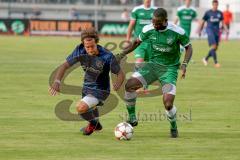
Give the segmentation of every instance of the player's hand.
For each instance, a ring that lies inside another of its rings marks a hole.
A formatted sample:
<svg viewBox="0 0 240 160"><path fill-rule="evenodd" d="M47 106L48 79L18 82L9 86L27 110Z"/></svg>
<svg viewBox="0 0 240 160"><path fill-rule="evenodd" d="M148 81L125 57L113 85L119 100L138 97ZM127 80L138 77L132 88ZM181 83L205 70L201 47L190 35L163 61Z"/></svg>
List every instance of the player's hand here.
<svg viewBox="0 0 240 160"><path fill-rule="evenodd" d="M196 31L196 35L197 33L199 37L201 37L202 31L199 29L197 29Z"/></svg>
<svg viewBox="0 0 240 160"><path fill-rule="evenodd" d="M120 54L116 54L115 57L117 62L120 63L122 58Z"/></svg>
<svg viewBox="0 0 240 160"><path fill-rule="evenodd" d="M182 64L181 67L181 79L185 79L186 73L186 67L188 67L184 64Z"/></svg>
<svg viewBox="0 0 240 160"><path fill-rule="evenodd" d="M132 45L132 42L130 40L126 40L122 42L122 44L121 49L124 50L128 48Z"/></svg>
<svg viewBox="0 0 240 160"><path fill-rule="evenodd" d="M54 82L50 88L49 87L49 92L51 96L56 96L57 94L60 90L60 82L54 81Z"/></svg>
<svg viewBox="0 0 240 160"><path fill-rule="evenodd" d="M120 64L122 60L125 61L126 61L127 57L128 56L124 56L119 53L120 54L117 54L115 55L116 61Z"/></svg>

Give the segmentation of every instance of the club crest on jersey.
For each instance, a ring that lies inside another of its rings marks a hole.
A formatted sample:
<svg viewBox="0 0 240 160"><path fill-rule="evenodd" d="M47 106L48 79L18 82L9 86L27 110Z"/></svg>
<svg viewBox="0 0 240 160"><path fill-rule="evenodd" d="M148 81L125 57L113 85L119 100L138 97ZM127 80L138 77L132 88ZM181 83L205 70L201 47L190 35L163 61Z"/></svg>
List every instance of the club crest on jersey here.
<svg viewBox="0 0 240 160"><path fill-rule="evenodd" d="M174 39L171 37L169 37L166 39L167 43L167 44L171 45L173 43Z"/></svg>
<svg viewBox="0 0 240 160"><path fill-rule="evenodd" d="M103 68L103 64L102 61L98 60L97 59L95 65L96 63L96 67L101 68Z"/></svg>
<svg viewBox="0 0 240 160"><path fill-rule="evenodd" d="M150 36L149 39L154 40L158 39L154 36Z"/></svg>

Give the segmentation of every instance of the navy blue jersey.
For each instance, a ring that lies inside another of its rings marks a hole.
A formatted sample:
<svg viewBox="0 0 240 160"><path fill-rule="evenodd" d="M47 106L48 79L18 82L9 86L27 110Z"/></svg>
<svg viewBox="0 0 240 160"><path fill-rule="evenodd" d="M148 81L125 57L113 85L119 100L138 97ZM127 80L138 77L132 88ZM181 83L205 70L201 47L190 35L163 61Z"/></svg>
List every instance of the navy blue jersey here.
<svg viewBox="0 0 240 160"><path fill-rule="evenodd" d="M221 11L217 10L218 11L209 10L207 11L206 11L203 17L203 20L207 22L207 29L209 29L213 30L213 31L218 33L219 31L220 26L219 26L221 21L223 20L223 15Z"/></svg>
<svg viewBox="0 0 240 160"><path fill-rule="evenodd" d="M88 55L82 43L75 48L75 49L66 59L69 64L72 65L76 64L76 63L80 62L81 65L84 71L85 71L83 89L83 97L86 95L91 94L97 98L101 100L105 100L108 96L110 92L110 80L109 73L110 71L115 74L118 74L120 70L120 67L116 60L114 55L109 51L102 47L102 46L98 45L97 48L99 52L99 55L95 56Z"/></svg>

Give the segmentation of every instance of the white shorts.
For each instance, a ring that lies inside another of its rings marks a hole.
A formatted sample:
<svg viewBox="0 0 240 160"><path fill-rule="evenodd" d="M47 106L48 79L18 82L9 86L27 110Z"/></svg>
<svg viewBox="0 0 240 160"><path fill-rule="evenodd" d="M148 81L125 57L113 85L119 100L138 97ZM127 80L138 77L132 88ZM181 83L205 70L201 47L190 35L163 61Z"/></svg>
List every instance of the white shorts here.
<svg viewBox="0 0 240 160"><path fill-rule="evenodd" d="M176 86L173 84L169 84L171 83L167 84L166 83L163 87L162 85L162 92L163 94L167 94L176 95Z"/></svg>
<svg viewBox="0 0 240 160"><path fill-rule="evenodd" d="M89 109L90 108L95 106L100 102L97 98L90 94L87 95L80 100L84 102L88 105Z"/></svg>

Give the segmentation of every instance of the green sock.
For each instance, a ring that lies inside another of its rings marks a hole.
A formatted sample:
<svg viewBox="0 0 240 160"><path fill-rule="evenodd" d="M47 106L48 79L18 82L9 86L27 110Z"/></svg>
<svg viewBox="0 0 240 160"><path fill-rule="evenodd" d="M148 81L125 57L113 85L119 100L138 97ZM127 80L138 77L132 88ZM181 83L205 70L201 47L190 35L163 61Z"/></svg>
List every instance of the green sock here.
<svg viewBox="0 0 240 160"><path fill-rule="evenodd" d="M176 129L177 128L176 117L170 118L169 116L168 119L169 120L171 129Z"/></svg>
<svg viewBox="0 0 240 160"><path fill-rule="evenodd" d="M176 129L177 128L177 124L176 121L172 121L171 123L170 121L171 129Z"/></svg>
<svg viewBox="0 0 240 160"><path fill-rule="evenodd" d="M135 109L135 105L131 106L132 105L127 105L128 115L129 113L129 119L131 120L132 119L136 119Z"/></svg>

